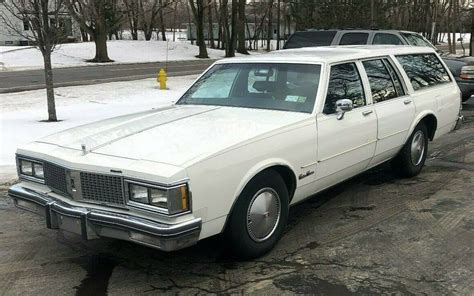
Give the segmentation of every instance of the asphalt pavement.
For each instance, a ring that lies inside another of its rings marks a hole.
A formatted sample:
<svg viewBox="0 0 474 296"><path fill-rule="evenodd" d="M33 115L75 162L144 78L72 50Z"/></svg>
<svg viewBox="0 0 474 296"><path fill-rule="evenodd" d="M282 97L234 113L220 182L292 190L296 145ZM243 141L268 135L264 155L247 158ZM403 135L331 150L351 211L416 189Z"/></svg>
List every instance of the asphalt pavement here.
<svg viewBox="0 0 474 296"><path fill-rule="evenodd" d="M199 59L201 60L178 61L174 61L166 63L162 62L133 64L104 64L91 66L60 68L53 69L54 82L56 87L97 84L100 83L141 79L156 77L158 72L162 68L167 68L168 76L178 76L196 74L200 73L212 64L216 60L210 59ZM26 70L22 71L12 71L0 72L0 93L6 93L45 88L45 79L43 70Z"/></svg>
<svg viewBox="0 0 474 296"><path fill-rule="evenodd" d="M419 176L409 179L401 179L395 176L388 165L381 165L291 208L288 225L283 237L274 250L261 258L245 262L236 261L223 248L219 237L207 239L190 248L170 253L163 252L127 242L108 239L85 241L74 235L46 229L44 218L16 209L6 195L9 184L0 185L0 295L69 295L202 294L236 294L281 295L304 294L333 295L472 295L474 287L474 100L464 105L465 124L461 129L430 143L427 164Z"/></svg>

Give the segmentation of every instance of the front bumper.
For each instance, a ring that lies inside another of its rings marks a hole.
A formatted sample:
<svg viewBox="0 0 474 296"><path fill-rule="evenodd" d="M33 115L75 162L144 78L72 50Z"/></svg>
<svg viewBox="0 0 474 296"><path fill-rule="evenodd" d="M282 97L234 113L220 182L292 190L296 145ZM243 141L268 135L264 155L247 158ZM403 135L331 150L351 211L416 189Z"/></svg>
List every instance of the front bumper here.
<svg viewBox="0 0 474 296"><path fill-rule="evenodd" d="M107 237L129 241L166 251L171 251L180 249L194 244L198 241L202 222L200 218L196 218L188 221L176 224L165 224L135 216L116 212L91 209L71 205L63 201L57 200L52 197L17 184L12 186L8 192L9 196L13 199L16 207L44 216L47 228L53 229L57 229L81 235L83 239L88 240L103 237Z"/></svg>

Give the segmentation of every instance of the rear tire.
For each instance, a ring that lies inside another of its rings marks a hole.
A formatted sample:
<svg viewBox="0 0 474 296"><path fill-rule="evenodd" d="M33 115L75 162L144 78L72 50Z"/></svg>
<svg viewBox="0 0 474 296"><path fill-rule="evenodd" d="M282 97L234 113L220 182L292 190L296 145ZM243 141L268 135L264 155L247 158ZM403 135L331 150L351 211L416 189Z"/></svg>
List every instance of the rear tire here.
<svg viewBox="0 0 474 296"><path fill-rule="evenodd" d="M230 248L233 254L239 258L245 260L259 257L270 251L276 244L282 235L288 219L289 197L288 190L282 177L276 172L272 170L267 170L254 177L246 186L238 198L230 216L228 222L224 235L225 241Z"/></svg>
<svg viewBox="0 0 474 296"><path fill-rule="evenodd" d="M427 156L428 144L428 134L427 129L424 123L420 122L415 128L400 152L392 161L392 166L397 173L402 177L414 177L420 173L424 165Z"/></svg>

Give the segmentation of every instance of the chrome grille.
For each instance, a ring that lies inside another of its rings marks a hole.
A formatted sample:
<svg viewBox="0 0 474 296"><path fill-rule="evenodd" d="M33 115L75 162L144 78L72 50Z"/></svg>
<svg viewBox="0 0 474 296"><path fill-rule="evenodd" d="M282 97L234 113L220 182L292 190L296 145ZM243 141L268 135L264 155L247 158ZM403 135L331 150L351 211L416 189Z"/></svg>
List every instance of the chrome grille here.
<svg viewBox="0 0 474 296"><path fill-rule="evenodd" d="M123 190L123 181L121 177L89 173L81 172L80 175L81 183L82 199L92 201L103 203L108 203L121 205L125 205Z"/></svg>
<svg viewBox="0 0 474 296"><path fill-rule="evenodd" d="M44 162L44 172L45 184L55 190L68 195L67 184L66 169L62 167L52 164L53 163Z"/></svg>

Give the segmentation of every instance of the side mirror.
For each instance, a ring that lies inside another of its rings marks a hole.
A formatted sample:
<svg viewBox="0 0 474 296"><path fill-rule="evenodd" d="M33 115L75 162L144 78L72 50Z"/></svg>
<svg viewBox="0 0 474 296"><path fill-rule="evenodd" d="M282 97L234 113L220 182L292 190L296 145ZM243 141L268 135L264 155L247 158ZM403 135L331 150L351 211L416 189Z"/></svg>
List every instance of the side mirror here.
<svg viewBox="0 0 474 296"><path fill-rule="evenodd" d="M353 103L351 100L347 99L336 100L336 106L337 118L338 120L342 120L344 118L344 114L347 112L351 111L353 108Z"/></svg>

